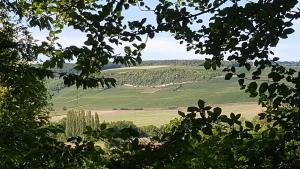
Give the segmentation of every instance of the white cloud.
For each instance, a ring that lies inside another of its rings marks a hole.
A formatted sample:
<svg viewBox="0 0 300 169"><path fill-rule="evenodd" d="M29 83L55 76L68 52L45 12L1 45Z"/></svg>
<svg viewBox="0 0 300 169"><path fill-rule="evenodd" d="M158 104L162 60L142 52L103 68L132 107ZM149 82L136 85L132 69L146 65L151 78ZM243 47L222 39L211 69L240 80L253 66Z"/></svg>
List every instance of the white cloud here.
<svg viewBox="0 0 300 169"><path fill-rule="evenodd" d="M78 46L78 47L83 46L85 39L86 39L85 34L77 30L75 30L71 28L66 28L57 36L59 37L58 42L64 47L65 47L73 45ZM31 29L33 37L40 42L42 41L46 41L46 37L47 37L49 32L44 30L40 30L36 28L33 28Z"/></svg>
<svg viewBox="0 0 300 169"><path fill-rule="evenodd" d="M170 38L164 37L157 37L153 39L150 39L147 43L146 49L144 50L143 55L143 59L146 60L166 59L204 59L205 57L198 55L194 54L193 51L186 52L186 46L184 45L180 45L178 41L171 37Z"/></svg>

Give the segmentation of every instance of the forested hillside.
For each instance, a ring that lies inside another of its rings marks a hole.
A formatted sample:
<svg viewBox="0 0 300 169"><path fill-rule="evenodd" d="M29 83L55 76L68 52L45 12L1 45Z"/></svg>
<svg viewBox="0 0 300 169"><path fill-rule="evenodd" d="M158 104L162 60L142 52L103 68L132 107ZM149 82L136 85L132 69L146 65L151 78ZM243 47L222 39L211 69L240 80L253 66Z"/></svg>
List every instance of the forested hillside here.
<svg viewBox="0 0 300 169"><path fill-rule="evenodd" d="M115 78L117 80L117 84L122 85L127 84L135 86L151 86L164 85L168 85L176 83L190 83L210 79L214 77L223 75L221 70L215 71L206 70L202 67L198 67L178 66L167 65L166 67L154 68L141 67L138 69L117 69L103 72L103 75L106 76Z"/></svg>
<svg viewBox="0 0 300 169"><path fill-rule="evenodd" d="M208 80L214 77L219 76L225 75L225 73L222 73L222 68L215 71L210 70L206 70L203 66L200 66L203 61L199 61L179 60L174 61L145 61L145 64L142 64L142 66L132 67L126 67L120 68L120 65L111 64L98 76L101 77L101 76L108 77L116 79L117 85L142 86L157 86L170 85L184 83L189 83L198 82L204 80ZM67 87L59 77L58 78L59 74L57 74L57 78L53 79L47 81L49 90L53 92L58 92L66 87ZM78 73L75 68L75 64L68 64L62 69L52 69L56 72L61 73Z"/></svg>

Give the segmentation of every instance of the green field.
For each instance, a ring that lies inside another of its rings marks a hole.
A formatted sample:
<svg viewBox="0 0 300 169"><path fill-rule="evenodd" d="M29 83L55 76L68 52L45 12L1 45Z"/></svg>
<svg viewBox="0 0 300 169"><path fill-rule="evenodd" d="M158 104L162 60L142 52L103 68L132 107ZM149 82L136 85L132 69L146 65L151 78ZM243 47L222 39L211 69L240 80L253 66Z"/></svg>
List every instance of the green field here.
<svg viewBox="0 0 300 169"><path fill-rule="evenodd" d="M146 84L142 81L148 81L152 85L144 86L142 85L138 86L118 85L114 88L100 88L83 90L75 87L63 87L61 79L52 80L48 82L48 88L52 88L61 86L60 90L52 91L53 95L52 100L54 111L50 112L52 116L56 116L60 119L59 115L64 115L69 110L76 109L91 110L98 113L103 121L114 121L123 120L132 121L139 126L152 124L157 125L168 123L172 118L177 117L177 109L185 110L186 107L196 105L198 99L205 100L209 105L224 107L224 112L229 113L233 112L238 113L244 113L244 117L252 117L260 111L255 98L250 98L247 93L239 89L236 77L225 81L223 76L219 76L220 72L216 74L212 72L208 72L201 67L180 67L175 68L171 66L157 66L153 68L149 67L125 68L116 69L105 71L106 74L115 75L117 82L121 77L124 85L133 82L135 77L139 83ZM192 76L182 76L191 72L199 75L198 80L192 81L188 81ZM132 79L128 82L120 75L136 73ZM175 79L174 84L164 86L162 82L168 82L172 79ZM167 73L172 76L182 74L177 78L168 78ZM153 77L157 76L159 72L162 78L157 81ZM184 70L179 73L178 70ZM200 77L207 76L204 78Z"/></svg>
<svg viewBox="0 0 300 169"><path fill-rule="evenodd" d="M138 126L142 126L153 125L160 126L160 125L169 123L170 120L174 118L179 117L177 111L178 110L168 110L149 108L144 110L93 110L93 113L97 113L100 118L100 122L121 121L131 121ZM224 114L228 115L233 112L234 113L240 113L242 116L242 118L251 119L257 115L257 113L261 112L262 108L257 105L257 103L243 102L245 103L215 104L211 106L218 106L222 108ZM58 121L67 116L65 115L60 115L58 116L54 116L50 119L53 121ZM186 108L178 108L182 111L186 111Z"/></svg>
<svg viewBox="0 0 300 169"><path fill-rule="evenodd" d="M180 85L175 85L164 87L139 87L117 86L116 88L104 89L90 89L86 90L78 89L78 90L74 87L66 88L53 96L52 100L54 109L57 111L62 111L64 106L68 109L76 108L94 110L101 109L125 109L156 108L167 109L171 107L184 107L194 105L197 101L200 98L207 101L207 103L212 104L238 103L243 102L252 102L256 99L249 98L247 94L240 90L238 85L235 79L226 82L223 78L215 78L210 80L188 84L183 84L179 89L175 90Z"/></svg>

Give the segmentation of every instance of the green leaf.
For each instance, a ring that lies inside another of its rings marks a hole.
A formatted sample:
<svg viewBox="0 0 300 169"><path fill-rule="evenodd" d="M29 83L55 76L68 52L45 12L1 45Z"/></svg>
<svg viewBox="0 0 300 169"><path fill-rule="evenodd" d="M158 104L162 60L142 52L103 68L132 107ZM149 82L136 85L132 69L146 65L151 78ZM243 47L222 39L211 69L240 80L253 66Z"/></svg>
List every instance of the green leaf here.
<svg viewBox="0 0 300 169"><path fill-rule="evenodd" d="M238 82L240 86L244 86L244 79L239 79Z"/></svg>
<svg viewBox="0 0 300 169"><path fill-rule="evenodd" d="M251 68L251 65L248 63L245 63L245 67L249 72Z"/></svg>
<svg viewBox="0 0 300 169"><path fill-rule="evenodd" d="M212 135L213 133L212 134L212 129L209 127L204 127L203 129L202 127L202 132L207 135Z"/></svg>
<svg viewBox="0 0 300 169"><path fill-rule="evenodd" d="M236 116L236 120L238 120L241 116L241 114L237 114Z"/></svg>
<svg viewBox="0 0 300 169"><path fill-rule="evenodd" d="M124 4L125 11L126 10L129 8L129 4L128 3Z"/></svg>
<svg viewBox="0 0 300 169"><path fill-rule="evenodd" d="M142 41L141 37L140 36L136 36L136 38L138 41Z"/></svg>
<svg viewBox="0 0 300 169"><path fill-rule="evenodd" d="M272 78L273 81L277 82L281 80L283 78L279 73L275 72L272 72L268 74L268 78Z"/></svg>
<svg viewBox="0 0 300 169"><path fill-rule="evenodd" d="M218 118L222 121L220 122L228 122L228 117L225 115L222 115Z"/></svg>
<svg viewBox="0 0 300 169"><path fill-rule="evenodd" d="M287 39L288 38L287 34L282 34L279 36L283 39Z"/></svg>
<svg viewBox="0 0 300 169"><path fill-rule="evenodd" d="M225 80L230 80L232 78L233 74L231 73L227 73L225 76Z"/></svg>
<svg viewBox="0 0 300 169"><path fill-rule="evenodd" d="M233 72L236 72L236 69L233 65L230 70Z"/></svg>
<svg viewBox="0 0 300 169"><path fill-rule="evenodd" d="M197 141L201 141L202 138L200 134L199 135L197 130L193 130L191 133L191 134L195 140L196 138Z"/></svg>
<svg viewBox="0 0 300 169"><path fill-rule="evenodd" d="M273 106L275 107L279 107L277 106L281 105L282 99L284 98L280 97L277 97L273 102Z"/></svg>
<svg viewBox="0 0 300 169"><path fill-rule="evenodd" d="M146 46L146 44L145 43L141 43L139 47L140 50L143 50Z"/></svg>
<svg viewBox="0 0 300 169"><path fill-rule="evenodd" d="M200 99L199 98L198 103L199 108L204 108L205 104L205 101L204 101Z"/></svg>
<svg viewBox="0 0 300 169"><path fill-rule="evenodd" d="M256 124L254 129L257 133L261 128L260 124Z"/></svg>
<svg viewBox="0 0 300 169"><path fill-rule="evenodd" d="M258 86L256 82L252 82L248 85L248 89L253 92L256 91L256 90Z"/></svg>
<svg viewBox="0 0 300 169"><path fill-rule="evenodd" d="M240 73L242 74L238 74L237 77L241 78L245 78L246 74L245 76L245 73Z"/></svg>
<svg viewBox="0 0 300 169"><path fill-rule="evenodd" d="M144 18L141 20L141 24L144 24L146 22L147 18Z"/></svg>
<svg viewBox="0 0 300 169"><path fill-rule="evenodd" d="M129 46L125 46L124 49L124 50L126 54L126 55L130 55L131 53L131 48Z"/></svg>
<svg viewBox="0 0 300 169"><path fill-rule="evenodd" d="M283 33L283 34L287 34L285 35L290 34L291 34L295 32L293 28L288 28L284 30Z"/></svg>
<svg viewBox="0 0 300 169"><path fill-rule="evenodd" d="M211 68L211 63L207 61L205 61L204 64L204 68L207 70Z"/></svg>
<svg viewBox="0 0 300 169"><path fill-rule="evenodd" d="M257 115L261 118L259 118L260 120L265 119L266 115L266 113L260 113Z"/></svg>
<svg viewBox="0 0 300 169"><path fill-rule="evenodd" d="M155 35L155 33L153 32L149 32L148 35L150 39L153 39Z"/></svg>
<svg viewBox="0 0 300 169"><path fill-rule="evenodd" d="M274 83L270 85L269 84L268 90L269 94L273 94L277 89L277 85L278 84Z"/></svg>
<svg viewBox="0 0 300 169"><path fill-rule="evenodd" d="M102 9L102 15L105 17L109 15L109 14L112 10L114 3L110 2L112 3L107 3Z"/></svg>
<svg viewBox="0 0 300 169"><path fill-rule="evenodd" d="M190 113L189 113L185 116L192 119L196 117L196 113L192 112Z"/></svg>
<svg viewBox="0 0 300 169"><path fill-rule="evenodd" d="M197 107L188 107L187 110L189 112L196 112L194 111L198 112L199 110L199 108Z"/></svg>
<svg viewBox="0 0 300 169"><path fill-rule="evenodd" d="M106 129L107 125L106 123L102 123L100 126L101 131L102 130Z"/></svg>
<svg viewBox="0 0 300 169"><path fill-rule="evenodd" d="M253 129L254 126L253 125L250 121L245 121L245 126L251 129Z"/></svg>
<svg viewBox="0 0 300 169"><path fill-rule="evenodd" d="M222 110L220 107L215 107L213 110L216 115L219 116L221 114Z"/></svg>
<svg viewBox="0 0 300 169"><path fill-rule="evenodd" d="M259 88L259 92L260 94L265 93L268 89L268 84L269 83L265 82L261 84Z"/></svg>
<svg viewBox="0 0 300 169"><path fill-rule="evenodd" d="M281 58L277 57L274 57L273 60L275 62L279 60Z"/></svg>
<svg viewBox="0 0 300 169"><path fill-rule="evenodd" d="M235 114L233 113L231 113L230 116L231 119L234 120L235 120Z"/></svg>
<svg viewBox="0 0 300 169"><path fill-rule="evenodd" d="M180 117L185 117L185 113L181 111L178 111L178 115L182 116Z"/></svg>
<svg viewBox="0 0 300 169"><path fill-rule="evenodd" d="M142 59L139 55L136 59L137 63L141 64L142 63Z"/></svg>

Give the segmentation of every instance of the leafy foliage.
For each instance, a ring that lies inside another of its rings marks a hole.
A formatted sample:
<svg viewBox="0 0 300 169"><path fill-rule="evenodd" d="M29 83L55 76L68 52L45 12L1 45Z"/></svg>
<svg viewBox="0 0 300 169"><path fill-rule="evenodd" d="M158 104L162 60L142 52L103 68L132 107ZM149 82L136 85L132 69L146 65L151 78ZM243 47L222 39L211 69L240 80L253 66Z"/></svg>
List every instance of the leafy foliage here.
<svg viewBox="0 0 300 169"><path fill-rule="evenodd" d="M187 113L179 112L183 119L169 130L165 132L161 138L152 137L163 144L155 149L148 147L135 150L136 154L129 157L125 156L119 161L123 167L134 167L139 168L148 167L171 168L175 166L179 168L187 167L192 168L258 168L296 168L299 164L299 142L296 141L295 135L291 136L288 130L284 129L279 124L276 128L271 122L267 123L266 127L262 128L260 124L253 124L253 122L247 121L243 122L240 118L240 114L236 115L232 113L229 117L221 115L222 109L217 107L213 108L209 106L205 106L203 101L199 100L199 107L190 107Z"/></svg>
<svg viewBox="0 0 300 169"><path fill-rule="evenodd" d="M52 0L31 0L11 1L5 0L0 2L0 83L5 89L0 109L0 150L1 168L87 168L104 166L110 168L191 168L195 167L210 168L299 168L299 140L300 72L278 64L279 58L273 56L272 47L276 47L279 41L287 38L294 33L293 22L300 18L300 11L296 7L299 1L263 0L256 1L206 0L200 1L184 0L176 1L160 0L152 10L143 0L109 0L104 2L93 0L60 1ZM103 156L104 152L100 147L95 148L93 139L88 141L78 137L73 137L67 140L73 144L69 146L56 140L53 135L59 132L57 127L46 126L48 98L43 78L55 76L51 68L61 68L67 60L76 60L76 69L81 73L60 73L66 86L84 87L115 86L116 79L98 76L103 67L110 61L117 64L134 65L141 62L141 52L146 46L147 38L153 38L159 32L169 32L181 44L185 43L188 51L212 56L204 62L204 68L217 70L225 56L247 70L252 70L251 76L244 73L237 73L235 67L228 67L223 70L228 73L224 79L230 79L235 75L239 78L238 83L252 97L257 97L259 103L267 110L259 116L269 124L264 128L249 121L241 122L239 114L221 115L221 109L206 106L204 101L199 101L197 106L188 108L187 113L179 112L183 119L161 137L154 140L160 143L157 147L152 144L140 145L138 139L138 131L129 127L116 132L104 126L97 131L87 130L86 134L94 139L109 138L116 141L111 157ZM63 47L57 42L59 33L67 26L86 33L85 45L81 47L73 46ZM127 21L123 14L133 6L138 6L144 10L152 11L156 17L156 24L147 22L147 18ZM47 30L49 34L46 42L36 43L27 30L27 26ZM37 61L38 55L46 55L49 59L40 67L32 66L32 62ZM266 81L257 84L265 67L272 68ZM115 54L114 45L123 45L124 51L120 54ZM252 80L249 84L245 86L245 80ZM209 19L203 22L204 15Z"/></svg>

